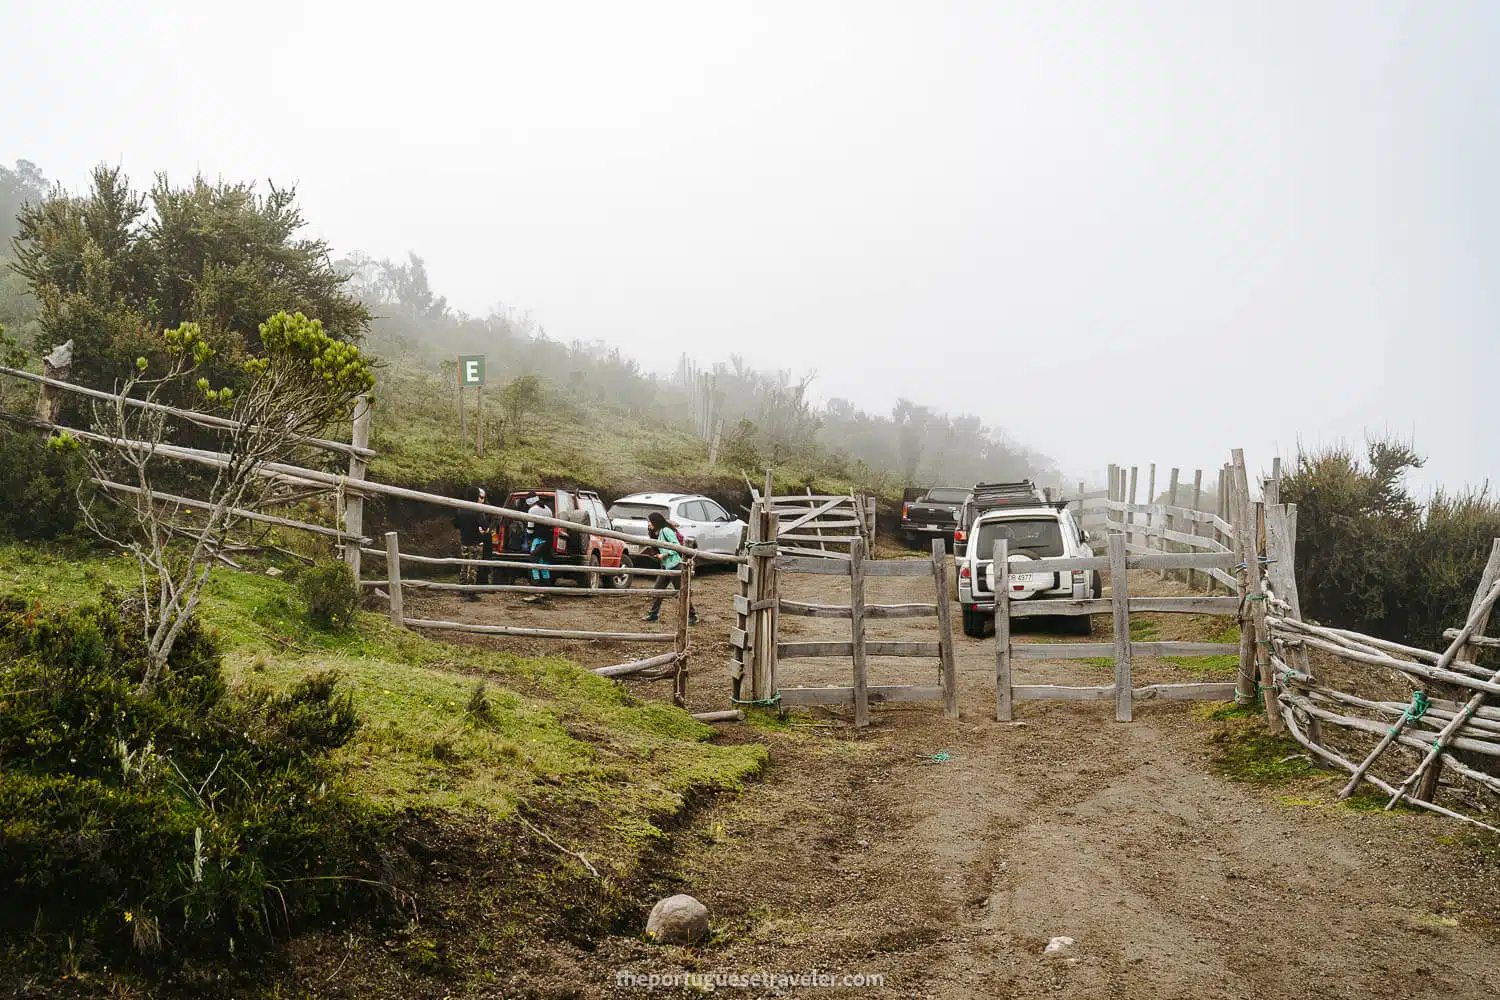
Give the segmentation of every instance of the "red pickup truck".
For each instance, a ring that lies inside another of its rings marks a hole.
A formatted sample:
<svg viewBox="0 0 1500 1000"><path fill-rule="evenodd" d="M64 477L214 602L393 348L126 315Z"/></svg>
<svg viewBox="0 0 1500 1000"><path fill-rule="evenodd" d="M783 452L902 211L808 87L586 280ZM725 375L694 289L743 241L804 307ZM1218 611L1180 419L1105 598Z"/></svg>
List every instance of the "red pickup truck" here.
<svg viewBox="0 0 1500 1000"><path fill-rule="evenodd" d="M538 532L550 532L553 552L550 561L553 565L587 567L587 571L556 575L571 577L579 586L624 589L631 587L632 576L625 573L608 573L612 569L629 568L633 565L624 542L594 534L590 528L613 529L605 505L596 491L580 489L548 489L512 491L503 506L517 510L527 510L526 499L534 495L552 511L552 517L577 523L578 529L547 526L530 528ZM527 539L529 526L526 522L504 519L498 529L499 539L495 547L496 557L508 561L532 562ZM529 572L522 570L508 570L505 577L515 583L529 582Z"/></svg>

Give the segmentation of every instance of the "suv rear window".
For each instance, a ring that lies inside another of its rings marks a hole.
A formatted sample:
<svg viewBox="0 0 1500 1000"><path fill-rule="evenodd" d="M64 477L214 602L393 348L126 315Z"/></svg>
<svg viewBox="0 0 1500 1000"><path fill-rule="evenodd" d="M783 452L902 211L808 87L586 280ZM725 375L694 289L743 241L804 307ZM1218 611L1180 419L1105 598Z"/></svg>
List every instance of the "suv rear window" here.
<svg viewBox="0 0 1500 1000"><path fill-rule="evenodd" d="M957 488L935 488L928 491L924 499L941 503L962 503L967 499L969 491Z"/></svg>
<svg viewBox="0 0 1500 1000"><path fill-rule="evenodd" d="M647 520L651 513L659 513L666 517L668 507L661 505L634 503L617 503L609 508L608 514L611 519Z"/></svg>
<svg viewBox="0 0 1500 1000"><path fill-rule="evenodd" d="M1059 522L1055 519L1044 518L1017 519L981 522L976 541L972 543L977 556L982 559L989 559L997 540L1004 539L1008 541L1009 552L1023 551L1030 555L1038 557L1059 557L1065 554Z"/></svg>

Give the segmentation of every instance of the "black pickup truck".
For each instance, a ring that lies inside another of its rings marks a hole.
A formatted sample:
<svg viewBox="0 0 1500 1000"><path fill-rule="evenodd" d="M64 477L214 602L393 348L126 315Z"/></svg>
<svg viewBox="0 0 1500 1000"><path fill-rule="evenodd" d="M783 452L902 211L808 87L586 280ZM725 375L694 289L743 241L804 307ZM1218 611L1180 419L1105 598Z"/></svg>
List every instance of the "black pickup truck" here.
<svg viewBox="0 0 1500 1000"><path fill-rule="evenodd" d="M908 489L904 493L900 531L907 543L914 543L921 537L942 537L947 548L951 549L954 529L958 526L960 510L967 501L971 492L968 488L938 486L927 489Z"/></svg>

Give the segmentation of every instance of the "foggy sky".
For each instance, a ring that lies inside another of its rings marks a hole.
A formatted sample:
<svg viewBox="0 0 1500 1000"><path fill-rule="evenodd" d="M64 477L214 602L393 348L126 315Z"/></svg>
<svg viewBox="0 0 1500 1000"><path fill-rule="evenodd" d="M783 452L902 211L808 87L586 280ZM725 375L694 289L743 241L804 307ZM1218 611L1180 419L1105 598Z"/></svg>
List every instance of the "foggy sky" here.
<svg viewBox="0 0 1500 1000"><path fill-rule="evenodd" d="M474 3L42 4L0 0L0 161L25 156L74 189L98 160L122 164L141 187L155 170L297 184L312 229L342 250L425 256L435 289L472 314L499 302L529 312L555 339L605 340L663 371L684 351L706 363L740 353L756 366L818 372L814 390L887 413L898 394L953 412L973 412L1082 477L1113 461L1216 468L1237 445L1262 469L1272 454L1394 430L1432 457L1424 482L1480 483L1500 468L1500 431L1490 413L1497 358L1500 257L1500 4L1482 2L1084 3Z"/></svg>

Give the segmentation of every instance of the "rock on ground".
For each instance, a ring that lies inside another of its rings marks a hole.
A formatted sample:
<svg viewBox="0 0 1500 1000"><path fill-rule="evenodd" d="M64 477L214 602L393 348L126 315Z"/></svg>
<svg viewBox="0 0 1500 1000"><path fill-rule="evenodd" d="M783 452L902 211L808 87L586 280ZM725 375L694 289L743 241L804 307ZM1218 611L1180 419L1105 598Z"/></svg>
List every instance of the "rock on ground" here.
<svg viewBox="0 0 1500 1000"><path fill-rule="evenodd" d="M691 896L684 894L678 894L659 901L653 908L648 919L646 933L657 941L669 944L693 944L705 937L709 930L709 914L706 906Z"/></svg>

